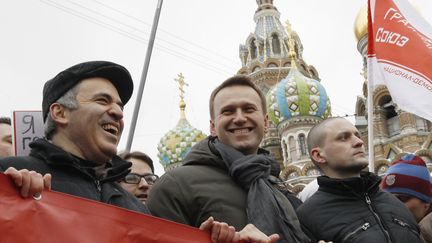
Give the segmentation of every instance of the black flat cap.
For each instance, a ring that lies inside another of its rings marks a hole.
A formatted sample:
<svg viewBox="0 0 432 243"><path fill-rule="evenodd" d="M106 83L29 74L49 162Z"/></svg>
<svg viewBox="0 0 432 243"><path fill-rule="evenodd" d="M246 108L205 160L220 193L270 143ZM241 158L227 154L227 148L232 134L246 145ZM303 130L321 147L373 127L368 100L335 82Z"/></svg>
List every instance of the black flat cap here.
<svg viewBox="0 0 432 243"><path fill-rule="evenodd" d="M45 123L50 105L54 103L68 91L71 89L82 80L88 78L99 77L107 79L114 85L118 92L121 100L125 105L130 98L133 92L133 81L129 72L126 68L118 64L106 61L89 61L91 62L86 62L75 65L61 72L52 79L46 82L43 89L43 97L42 108L44 121Z"/></svg>

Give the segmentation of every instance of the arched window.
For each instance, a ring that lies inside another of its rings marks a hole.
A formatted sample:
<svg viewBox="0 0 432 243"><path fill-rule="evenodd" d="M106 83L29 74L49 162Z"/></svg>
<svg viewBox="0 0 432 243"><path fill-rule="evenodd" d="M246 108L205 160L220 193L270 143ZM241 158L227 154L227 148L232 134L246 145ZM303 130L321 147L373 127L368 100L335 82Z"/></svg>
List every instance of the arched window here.
<svg viewBox="0 0 432 243"><path fill-rule="evenodd" d="M284 160L288 162L289 158L288 157L288 148L286 143L285 140L282 140L282 148L284 159Z"/></svg>
<svg viewBox="0 0 432 243"><path fill-rule="evenodd" d="M302 133L303 134L299 134L298 138L300 151L301 155L303 156L307 155L307 148L305 139L305 135Z"/></svg>
<svg viewBox="0 0 432 243"><path fill-rule="evenodd" d="M394 104L390 95L384 95L380 100L379 104L383 110L386 121L388 132L389 137L391 137L400 133L400 127L399 118L395 109L395 104Z"/></svg>
<svg viewBox="0 0 432 243"><path fill-rule="evenodd" d="M256 57L257 49L256 51L255 39L252 39L250 42L250 49L251 59L255 59Z"/></svg>
<svg viewBox="0 0 432 243"><path fill-rule="evenodd" d="M275 32L273 35L272 33L272 49L274 54L280 54L281 52L280 45L280 41L278 36Z"/></svg>
<svg viewBox="0 0 432 243"><path fill-rule="evenodd" d="M289 149L291 157L292 162L293 161L297 159L298 159L297 152L296 144L295 140L293 136L292 136L290 137L289 138L289 142L288 140L289 145Z"/></svg>

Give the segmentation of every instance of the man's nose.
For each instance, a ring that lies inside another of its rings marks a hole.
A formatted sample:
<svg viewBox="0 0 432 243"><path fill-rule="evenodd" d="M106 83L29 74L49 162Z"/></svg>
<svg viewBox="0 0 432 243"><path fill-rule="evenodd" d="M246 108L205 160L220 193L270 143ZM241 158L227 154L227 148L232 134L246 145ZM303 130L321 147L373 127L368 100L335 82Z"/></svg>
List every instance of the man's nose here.
<svg viewBox="0 0 432 243"><path fill-rule="evenodd" d="M354 147L359 147L364 145L364 143L362 139L356 136L354 136Z"/></svg>
<svg viewBox="0 0 432 243"><path fill-rule="evenodd" d="M123 117L123 111L121 106L117 104L113 103L109 111L109 114L113 116L118 120L121 120Z"/></svg>
<svg viewBox="0 0 432 243"><path fill-rule="evenodd" d="M234 119L234 123L236 123L237 125L237 123L241 124L247 121L247 119L244 113L241 109L237 109L235 115Z"/></svg>
<svg viewBox="0 0 432 243"><path fill-rule="evenodd" d="M147 182L144 178L141 178L140 183L139 182L138 187L141 189L145 189L149 188L149 184Z"/></svg>

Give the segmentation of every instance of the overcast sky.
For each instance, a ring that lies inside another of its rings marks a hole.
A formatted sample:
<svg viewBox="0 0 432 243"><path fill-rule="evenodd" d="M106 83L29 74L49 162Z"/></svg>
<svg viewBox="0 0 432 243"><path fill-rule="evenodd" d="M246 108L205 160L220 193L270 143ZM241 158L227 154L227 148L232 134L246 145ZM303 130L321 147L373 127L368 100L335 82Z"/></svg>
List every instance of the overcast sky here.
<svg viewBox="0 0 432 243"><path fill-rule="evenodd" d="M80 62L92 60L109 60L123 65L130 70L137 90L141 74L157 0L125 0L121 1L107 0L18 0L6 2L0 10L1 45L0 72L2 76L0 92L0 115L10 115L12 110L41 110L42 90L44 82L66 68ZM179 104L178 90L173 79L182 71L189 85L186 89L187 117L191 124L205 133L209 133L208 97L213 88L238 71L241 66L238 50L239 44L244 43L249 33L254 31L253 15L257 7L255 0L164 0L156 40L146 84L132 149L147 152L156 163L157 173L161 174L163 170L157 162L157 145L161 137L176 125L179 118ZM356 48L357 44L353 31L354 20L359 10L367 1L349 0L275 0L274 4L281 13L281 22L289 20L302 41L304 48L303 57L308 64L315 66L331 100L333 115L353 115L357 95L361 94L363 78L360 74L362 67L362 59ZM125 109L125 128L119 150L125 148L136 95L136 91ZM414 0L417 6L428 21L432 23L432 0Z"/></svg>

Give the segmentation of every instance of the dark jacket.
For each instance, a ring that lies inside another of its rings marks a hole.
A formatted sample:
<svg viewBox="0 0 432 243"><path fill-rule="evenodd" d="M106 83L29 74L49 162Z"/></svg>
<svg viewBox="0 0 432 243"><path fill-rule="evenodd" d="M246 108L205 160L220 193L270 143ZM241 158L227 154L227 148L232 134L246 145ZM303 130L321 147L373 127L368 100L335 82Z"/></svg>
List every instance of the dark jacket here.
<svg viewBox="0 0 432 243"><path fill-rule="evenodd" d="M129 171L131 164L115 156L112 161L112 167L107 170L107 174L100 179L96 179L96 174L93 169L94 163L83 160L68 153L44 139L40 139L30 144L31 151L29 156L15 157L4 158L0 160L0 171L4 171L9 167L13 167L19 170L24 169L33 170L42 174L51 173L52 177L52 190L110 204L131 210L145 213L149 213L146 207L137 199L131 194L124 190L117 182L117 181L125 176Z"/></svg>
<svg viewBox="0 0 432 243"><path fill-rule="evenodd" d="M401 201L389 193L381 191L379 187L380 178L372 173L362 173L361 178L334 179L324 176L318 177L319 190L302 205L296 210L305 232L313 239L312 243L318 240L332 241L336 243L341 242L378 242L382 243L386 242L415 243L420 242L419 235L419 229L413 216Z"/></svg>
<svg viewBox="0 0 432 243"><path fill-rule="evenodd" d="M197 227L212 215L215 220L225 222L239 230L248 224L246 211L247 203L247 192L234 182L230 176L224 163L215 151L208 139L205 139L193 147L190 152L186 155L183 166L176 168L164 174L152 188L147 203L152 215L192 226ZM287 191L285 194L292 204L295 209L302 202Z"/></svg>
<svg viewBox="0 0 432 243"><path fill-rule="evenodd" d="M419 225L421 232L423 242L428 243L432 243L432 213L430 213L424 217L420 222Z"/></svg>

